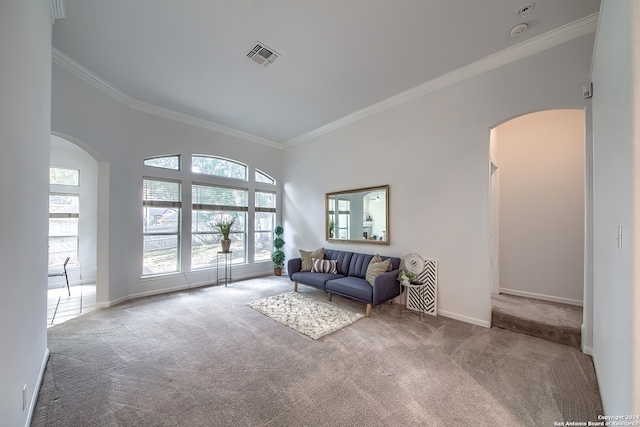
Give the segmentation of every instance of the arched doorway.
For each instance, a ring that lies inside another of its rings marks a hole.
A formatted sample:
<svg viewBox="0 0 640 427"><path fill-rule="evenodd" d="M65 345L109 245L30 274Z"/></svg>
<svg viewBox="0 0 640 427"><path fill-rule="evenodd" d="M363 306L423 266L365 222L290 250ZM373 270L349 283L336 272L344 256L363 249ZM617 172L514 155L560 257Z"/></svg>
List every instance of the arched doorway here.
<svg viewBox="0 0 640 427"><path fill-rule="evenodd" d="M497 291L576 305L582 305L584 285L585 140L584 133L584 112L580 110L550 110L520 116L495 127L491 132L491 146L492 176L498 177L490 182L492 202L495 208L493 228L497 227L498 247L493 254L499 279Z"/></svg>
<svg viewBox="0 0 640 427"><path fill-rule="evenodd" d="M52 134L51 138L50 165L50 186L49 255L48 259L49 269L49 300L47 318L48 325L59 323L92 310L108 295L108 222L108 217L98 212L108 212L108 180L109 165L102 156L86 144L64 135ZM66 272L66 276L55 276L59 272Z"/></svg>

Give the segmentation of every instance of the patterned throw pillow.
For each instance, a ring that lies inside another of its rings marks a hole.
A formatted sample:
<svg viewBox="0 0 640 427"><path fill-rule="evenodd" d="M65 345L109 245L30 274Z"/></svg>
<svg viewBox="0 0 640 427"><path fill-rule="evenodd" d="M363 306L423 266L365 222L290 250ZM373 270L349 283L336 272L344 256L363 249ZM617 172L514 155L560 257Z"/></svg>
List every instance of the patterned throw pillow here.
<svg viewBox="0 0 640 427"><path fill-rule="evenodd" d="M311 271L313 266L312 258L320 259L324 259L324 248L321 248L312 252L301 250L299 250L302 262L301 271Z"/></svg>
<svg viewBox="0 0 640 427"><path fill-rule="evenodd" d="M374 281L376 276L386 272L389 267L390 263L389 259L379 262L370 262L370 263L367 269L366 276L366 280L374 287Z"/></svg>
<svg viewBox="0 0 640 427"><path fill-rule="evenodd" d="M381 256L378 254L376 254L372 259L370 262L371 263L376 262L381 262L383 261ZM387 271L391 271L393 268L393 267L390 261L389 264Z"/></svg>
<svg viewBox="0 0 640 427"><path fill-rule="evenodd" d="M312 258L312 262L313 266L311 272L326 273L337 274L337 260L329 260Z"/></svg>

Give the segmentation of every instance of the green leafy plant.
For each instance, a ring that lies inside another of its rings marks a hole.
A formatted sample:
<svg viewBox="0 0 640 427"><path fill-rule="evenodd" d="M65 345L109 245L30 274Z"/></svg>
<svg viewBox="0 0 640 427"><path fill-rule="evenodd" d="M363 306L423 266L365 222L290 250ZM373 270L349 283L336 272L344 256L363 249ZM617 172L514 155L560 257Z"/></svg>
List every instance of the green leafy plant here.
<svg viewBox="0 0 640 427"><path fill-rule="evenodd" d="M415 277L416 276L412 273L407 271L401 270L397 277L397 280L401 282L406 281L412 282Z"/></svg>
<svg viewBox="0 0 640 427"><path fill-rule="evenodd" d="M230 217L221 217L213 223L213 228L220 232L224 239L227 240L231 231L232 226L235 223L235 219Z"/></svg>
<svg viewBox="0 0 640 427"><path fill-rule="evenodd" d="M273 245L275 249L271 254L271 258L275 268L280 269L283 267L285 259L285 253L281 250L285 243L281 236L283 233L283 227L278 225L274 230L276 237L274 240Z"/></svg>

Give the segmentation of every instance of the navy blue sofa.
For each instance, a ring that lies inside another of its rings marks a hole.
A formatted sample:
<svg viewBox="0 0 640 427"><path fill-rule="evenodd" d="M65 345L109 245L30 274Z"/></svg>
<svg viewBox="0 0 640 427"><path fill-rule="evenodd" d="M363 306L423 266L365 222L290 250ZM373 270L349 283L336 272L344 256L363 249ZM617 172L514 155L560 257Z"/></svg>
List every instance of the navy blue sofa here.
<svg viewBox="0 0 640 427"><path fill-rule="evenodd" d="M324 259L337 260L337 274L301 271L302 258L293 258L288 261L287 270L289 277L294 283L294 292L298 290L298 284L308 285L329 293L328 298L330 301L334 293L355 300L366 303L365 317L369 317L373 306L391 300L401 294L401 286L397 280L400 264L400 258L380 256L384 260L391 259L392 270L376 276L373 287L365 279L368 266L374 255L365 254L336 250L324 249Z"/></svg>

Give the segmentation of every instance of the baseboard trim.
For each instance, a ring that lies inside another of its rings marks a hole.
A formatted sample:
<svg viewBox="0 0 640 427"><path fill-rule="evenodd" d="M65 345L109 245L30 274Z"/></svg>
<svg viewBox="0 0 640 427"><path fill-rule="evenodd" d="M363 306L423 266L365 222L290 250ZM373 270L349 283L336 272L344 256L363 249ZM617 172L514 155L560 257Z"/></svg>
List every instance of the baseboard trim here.
<svg viewBox="0 0 640 427"><path fill-rule="evenodd" d="M444 310L438 309L437 311L438 315L467 323L473 324L479 326L487 328L491 328L491 322L462 315Z"/></svg>
<svg viewBox="0 0 640 427"><path fill-rule="evenodd" d="M584 323L581 326L581 346L580 348L583 353L593 357L593 349L590 347L584 344L586 332L586 327Z"/></svg>
<svg viewBox="0 0 640 427"><path fill-rule="evenodd" d="M593 357L593 350L592 348L587 346L581 345L581 351L585 354L589 356Z"/></svg>
<svg viewBox="0 0 640 427"><path fill-rule="evenodd" d="M500 288L498 292L512 295L525 297L537 299L554 302L583 307L583 301L571 299L540 294L528 292L505 288Z"/></svg>
<svg viewBox="0 0 640 427"><path fill-rule="evenodd" d="M96 308L108 308L129 300L146 297L179 291L206 286L215 286L215 281L208 281L197 282L168 288L164 288L151 291L137 293L106 302L96 302ZM248 274L234 277L233 281L236 281L259 277L267 276L269 274L261 273L257 273L255 274Z"/></svg>
<svg viewBox="0 0 640 427"><path fill-rule="evenodd" d="M31 423L37 401L37 399L44 376L50 353L48 348L46 348L39 374L30 399L30 403L26 422L24 427L30 427Z"/></svg>

